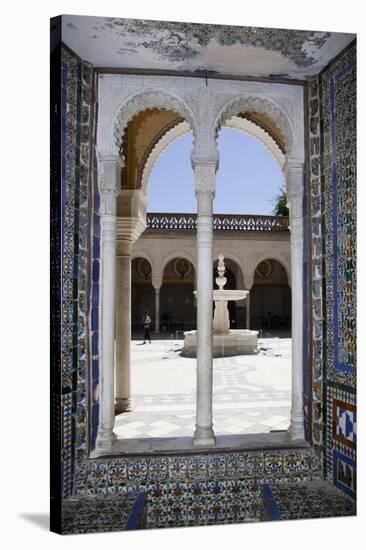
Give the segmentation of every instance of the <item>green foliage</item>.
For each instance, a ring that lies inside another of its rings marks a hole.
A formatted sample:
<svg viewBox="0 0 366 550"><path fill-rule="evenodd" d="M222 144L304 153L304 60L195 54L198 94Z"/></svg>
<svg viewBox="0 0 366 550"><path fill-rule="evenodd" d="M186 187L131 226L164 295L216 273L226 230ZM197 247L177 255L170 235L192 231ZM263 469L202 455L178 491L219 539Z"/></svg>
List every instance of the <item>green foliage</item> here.
<svg viewBox="0 0 366 550"><path fill-rule="evenodd" d="M289 210L287 206L287 198L286 193L284 188L281 188L278 194L273 200L275 203L273 210L273 214L277 216L289 216Z"/></svg>

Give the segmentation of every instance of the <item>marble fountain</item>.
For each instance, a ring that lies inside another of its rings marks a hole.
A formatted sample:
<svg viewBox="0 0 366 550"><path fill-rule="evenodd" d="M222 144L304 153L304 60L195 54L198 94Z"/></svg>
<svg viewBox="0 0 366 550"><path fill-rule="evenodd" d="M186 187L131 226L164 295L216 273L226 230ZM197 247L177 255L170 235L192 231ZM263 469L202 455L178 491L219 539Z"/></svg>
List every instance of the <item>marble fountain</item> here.
<svg viewBox="0 0 366 550"><path fill-rule="evenodd" d="M224 275L226 270L224 260L224 256L220 255L217 269L218 275L215 280L219 288L213 290L213 298L215 305L213 323L213 356L218 357L248 354L252 354L257 352L258 332L246 329L230 329L229 311L227 306L229 301L237 301L245 299L250 291L242 290L225 290L224 287L227 281ZM196 357L197 334L197 330L184 332L184 345L181 356ZM197 294L196 290L193 294Z"/></svg>

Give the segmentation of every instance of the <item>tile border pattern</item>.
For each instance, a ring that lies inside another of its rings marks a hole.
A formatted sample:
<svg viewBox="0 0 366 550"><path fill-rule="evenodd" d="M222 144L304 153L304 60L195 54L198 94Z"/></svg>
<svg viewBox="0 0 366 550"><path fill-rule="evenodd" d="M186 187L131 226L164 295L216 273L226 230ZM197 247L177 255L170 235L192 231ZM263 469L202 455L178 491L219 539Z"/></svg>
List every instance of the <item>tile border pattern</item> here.
<svg viewBox="0 0 366 550"><path fill-rule="evenodd" d="M72 480L76 462L87 456L87 374L89 362L88 342L89 274L88 260L89 254L89 221L90 151L91 87L92 68L63 46L61 50L61 115L62 167L61 171L62 201L61 209L62 215L62 319L61 348L62 362L61 366L63 431L62 446L62 475L63 485L62 494L66 496L72 494Z"/></svg>
<svg viewBox="0 0 366 550"><path fill-rule="evenodd" d="M335 487L351 498L356 498L356 312L356 94L356 45L352 44L333 61L319 76L321 123L321 162L323 258L323 297L325 306L323 313L323 399L324 421L323 433L324 447L324 472L326 479L332 480ZM348 438L336 431L345 414L347 421L347 433L353 435Z"/></svg>

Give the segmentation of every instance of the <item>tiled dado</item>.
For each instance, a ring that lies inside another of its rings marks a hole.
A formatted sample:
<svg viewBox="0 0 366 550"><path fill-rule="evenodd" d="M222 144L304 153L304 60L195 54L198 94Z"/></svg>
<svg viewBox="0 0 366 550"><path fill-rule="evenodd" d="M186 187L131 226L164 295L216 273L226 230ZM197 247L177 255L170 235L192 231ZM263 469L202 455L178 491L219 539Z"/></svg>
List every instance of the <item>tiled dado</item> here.
<svg viewBox="0 0 366 550"><path fill-rule="evenodd" d="M74 482L74 494L99 494L107 492L111 493L119 491L124 492L130 487L138 486L142 489L152 483L173 482L210 481L240 479L274 480L283 479L289 480L314 479L320 477L320 459L310 448L304 450L270 451L205 455L173 456L122 459L87 460L82 463L75 475Z"/></svg>
<svg viewBox="0 0 366 550"><path fill-rule="evenodd" d="M147 500L147 527L162 527L200 525L254 521L259 521L263 515L263 503L261 493L262 483L279 483L306 482L320 479L321 475L319 456L311 449L297 450L263 451L236 453L223 453L212 455L166 456L143 458L96 460L85 461L76 473L74 487L76 496L113 495L145 492Z"/></svg>

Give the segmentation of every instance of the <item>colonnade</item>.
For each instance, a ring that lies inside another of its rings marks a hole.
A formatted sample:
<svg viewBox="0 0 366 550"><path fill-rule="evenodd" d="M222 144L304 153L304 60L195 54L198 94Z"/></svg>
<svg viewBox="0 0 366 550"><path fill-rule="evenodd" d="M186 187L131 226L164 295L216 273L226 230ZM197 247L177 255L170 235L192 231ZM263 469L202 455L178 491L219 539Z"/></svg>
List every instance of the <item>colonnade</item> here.
<svg viewBox="0 0 366 550"><path fill-rule="evenodd" d="M118 148L109 147L103 150L103 129L98 148L98 170L100 205L101 238L99 324L99 424L95 450L104 453L112 450L115 437L113 430L115 413L130 409L130 374L131 256L132 244L145 228L146 198L142 190L121 191L121 168L123 164ZM212 268L213 262L213 230L212 215L215 190L215 176L219 160L214 137L207 114L209 107L205 93L197 94L197 100L201 106L195 122L196 139L191 159L195 177L195 191L197 202L197 230L196 234L197 254L197 351L196 424L193 436L193 446L208 447L215 445L212 410L213 378L213 330L212 326L213 296ZM290 434L294 441L304 439L304 429L302 391L303 368L302 364L303 256L303 223L302 218L303 186L303 159L289 156L286 163L285 172L290 207L291 239L292 333L292 400ZM155 291L155 302L156 326L159 327L159 299L162 280L152 280ZM124 194L124 216L116 218L117 195ZM113 107L110 102L114 96L107 92L108 103L101 102L101 116ZM277 115L279 125L289 135L288 123ZM252 103L258 110L266 102ZM116 122L122 125L123 109ZM274 116L277 108L271 107L268 112ZM249 306L247 312L247 327L249 324ZM153 104L149 94L149 108ZM130 109L137 108L135 101ZM114 386L116 368L116 393ZM119 313L115 319L115 310Z"/></svg>

